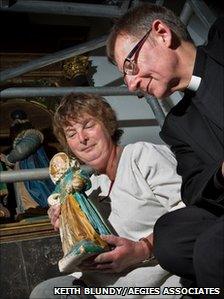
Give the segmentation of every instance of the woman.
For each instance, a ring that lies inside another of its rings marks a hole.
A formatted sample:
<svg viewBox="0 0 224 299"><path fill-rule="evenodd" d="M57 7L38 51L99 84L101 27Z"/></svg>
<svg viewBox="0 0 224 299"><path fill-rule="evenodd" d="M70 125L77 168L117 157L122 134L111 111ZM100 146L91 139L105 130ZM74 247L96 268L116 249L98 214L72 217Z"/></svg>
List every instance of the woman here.
<svg viewBox="0 0 224 299"><path fill-rule="evenodd" d="M169 149L163 145L156 145L144 142L140 142L123 147L118 144L122 131L118 129L118 123L114 112L108 103L98 96L94 95L75 95L71 94L65 97L55 113L54 122L54 130L56 136L69 153L84 163L95 169L99 175L92 177L92 190L101 190L101 195L107 195L111 201L111 212L108 219L118 236L112 235L102 237L114 250L100 254L90 263L82 267L84 271L82 279L87 285L101 287L99 286L131 287L135 286L142 287L160 287L169 276L153 259L153 227L156 220L162 215L173 209L183 206L180 196L180 189L181 179L176 173L176 161ZM72 286L73 277L69 276L50 280L41 284L34 289L30 298L62 298L53 295L52 288L56 286ZM50 209L50 217L56 229L59 225L59 210ZM137 295L130 295L129 297L137 298ZM174 284L178 285L177 279ZM155 297L154 293L151 298ZM151 297L146 295L145 298Z"/></svg>

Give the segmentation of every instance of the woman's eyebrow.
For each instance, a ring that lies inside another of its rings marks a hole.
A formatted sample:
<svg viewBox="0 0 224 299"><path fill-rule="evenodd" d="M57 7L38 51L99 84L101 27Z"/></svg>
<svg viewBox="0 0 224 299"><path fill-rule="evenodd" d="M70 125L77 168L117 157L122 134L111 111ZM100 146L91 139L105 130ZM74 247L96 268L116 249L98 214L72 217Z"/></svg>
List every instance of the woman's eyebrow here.
<svg viewBox="0 0 224 299"><path fill-rule="evenodd" d="M77 121L77 123L82 124L80 125L85 126L88 122L93 121L93 118L89 117L91 118L85 119L82 121ZM76 129L72 126L68 126L63 130L66 132L75 131Z"/></svg>
<svg viewBox="0 0 224 299"><path fill-rule="evenodd" d="M83 122L83 125L86 125L88 122L93 121L93 118L87 118L89 119L85 119Z"/></svg>
<svg viewBox="0 0 224 299"><path fill-rule="evenodd" d="M65 133L73 131L75 131L75 128L71 127L68 127L64 129L64 131Z"/></svg>

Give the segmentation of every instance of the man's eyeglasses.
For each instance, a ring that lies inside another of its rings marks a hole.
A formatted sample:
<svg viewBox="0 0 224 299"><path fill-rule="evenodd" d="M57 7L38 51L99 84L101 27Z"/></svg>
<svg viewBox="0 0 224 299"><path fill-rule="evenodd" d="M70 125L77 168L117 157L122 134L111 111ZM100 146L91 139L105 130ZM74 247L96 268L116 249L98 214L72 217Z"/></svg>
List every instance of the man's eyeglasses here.
<svg viewBox="0 0 224 299"><path fill-rule="evenodd" d="M124 80L126 75L130 75L132 76L137 74L139 70L137 64L137 62L133 59L132 58L141 48L149 35L151 31L151 29L146 32L146 33L141 39L134 47L128 55L124 61L123 66L123 70Z"/></svg>

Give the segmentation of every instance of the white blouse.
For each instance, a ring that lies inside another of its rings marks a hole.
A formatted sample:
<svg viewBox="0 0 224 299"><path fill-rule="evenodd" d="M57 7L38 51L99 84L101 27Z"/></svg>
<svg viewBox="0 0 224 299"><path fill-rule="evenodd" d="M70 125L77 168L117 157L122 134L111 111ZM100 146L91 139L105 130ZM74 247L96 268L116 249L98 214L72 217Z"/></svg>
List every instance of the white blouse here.
<svg viewBox="0 0 224 299"><path fill-rule="evenodd" d="M115 230L118 235L136 241L152 233L154 224L160 216L170 211L184 206L180 196L181 178L176 172L176 161L174 155L166 145L157 145L145 142L138 142L125 146L121 155L117 171L116 178L110 193L110 209L109 222ZM180 286L178 277L174 276L170 277L169 273L164 270L155 261L143 266L130 270L125 273L115 274L109 274L97 272L91 273L85 273L82 278L87 284L96 287L110 286L117 287L163 287L165 282L165 286ZM95 200L107 195L110 187L110 181L108 177L103 174L98 176L92 176L92 188L88 191L89 196L103 213L108 209L102 206L107 204ZM155 295L130 295L126 298L155 298ZM176 298L175 295L160 296L157 298ZM97 298L109 298L108 296L96 295Z"/></svg>

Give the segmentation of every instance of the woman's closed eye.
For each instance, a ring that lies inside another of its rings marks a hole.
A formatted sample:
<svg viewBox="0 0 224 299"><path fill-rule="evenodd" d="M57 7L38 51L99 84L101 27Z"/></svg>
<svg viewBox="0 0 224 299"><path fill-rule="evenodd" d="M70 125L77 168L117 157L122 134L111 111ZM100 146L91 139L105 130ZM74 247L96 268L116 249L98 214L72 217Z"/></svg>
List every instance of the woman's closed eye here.
<svg viewBox="0 0 224 299"><path fill-rule="evenodd" d="M74 138L76 136L77 132L75 131L71 131L66 133L66 138Z"/></svg>
<svg viewBox="0 0 224 299"><path fill-rule="evenodd" d="M90 121L84 125L84 129L89 129L94 127L95 126L95 122L91 121Z"/></svg>

